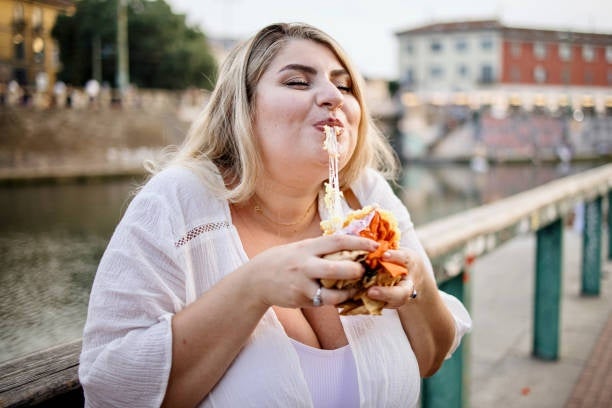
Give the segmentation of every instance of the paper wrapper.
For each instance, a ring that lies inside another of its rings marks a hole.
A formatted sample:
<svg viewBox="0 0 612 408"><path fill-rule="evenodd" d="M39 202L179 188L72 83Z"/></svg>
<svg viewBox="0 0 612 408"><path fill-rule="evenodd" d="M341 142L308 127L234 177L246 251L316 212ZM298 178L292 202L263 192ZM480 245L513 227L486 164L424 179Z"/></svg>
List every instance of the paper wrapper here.
<svg viewBox="0 0 612 408"><path fill-rule="evenodd" d="M349 299L337 305L341 315L354 315L361 314L380 315L385 303L369 298L366 293L371 286L395 286L407 273L407 269L403 266L390 262L382 261L382 255L389 249L396 249L399 245L400 235L395 218L390 212L369 205L360 210L349 213L344 222L343 227L338 233L358 235L378 241L380 245L376 251L369 253L365 251L342 251L326 255L324 259L337 260L350 260L359 262L365 267L365 272L361 278L350 280L321 279L322 286L326 288L339 289L356 289L356 293ZM328 235L331 232L325 231Z"/></svg>

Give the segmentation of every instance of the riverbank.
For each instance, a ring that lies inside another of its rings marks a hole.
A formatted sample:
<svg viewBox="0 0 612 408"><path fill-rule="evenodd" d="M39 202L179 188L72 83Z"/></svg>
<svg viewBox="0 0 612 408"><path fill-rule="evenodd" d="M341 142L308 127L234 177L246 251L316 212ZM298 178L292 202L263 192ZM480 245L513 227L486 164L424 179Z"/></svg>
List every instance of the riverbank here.
<svg viewBox="0 0 612 408"><path fill-rule="evenodd" d="M65 109L38 111L14 108L16 109L0 109L0 179L5 183L24 182L28 180L43 181L124 176L144 173L143 161L154 158L165 146L180 143L187 131L189 124L181 120L173 111L149 112L145 111L100 109L80 110Z"/></svg>

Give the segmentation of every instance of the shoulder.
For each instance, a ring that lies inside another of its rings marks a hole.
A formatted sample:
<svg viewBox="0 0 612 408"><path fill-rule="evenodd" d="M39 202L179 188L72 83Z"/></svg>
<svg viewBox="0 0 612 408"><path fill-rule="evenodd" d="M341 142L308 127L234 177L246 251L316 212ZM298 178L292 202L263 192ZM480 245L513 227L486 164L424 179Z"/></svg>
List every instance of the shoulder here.
<svg viewBox="0 0 612 408"><path fill-rule="evenodd" d="M217 197L205 182L202 175L198 174L196 170L183 166L176 165L167 168L152 176L135 195L128 211L142 212L150 214L157 218L165 218L170 222L176 221L182 223L194 218L201 218L203 213L211 215L222 213L227 201Z"/></svg>
<svg viewBox="0 0 612 408"><path fill-rule="evenodd" d="M380 172L372 168L366 168L357 180L351 185L351 189L365 206L367 202L376 201L377 196L390 194L395 195L388 180L386 180Z"/></svg>
<svg viewBox="0 0 612 408"><path fill-rule="evenodd" d="M154 196L164 201L170 201L177 205L175 201L182 202L195 200L202 202L210 203L220 201L209 187L210 183L205 182L205 176L196 169L180 165L173 165L157 173L150 178L139 191L137 195ZM207 177L216 177L220 179L220 176L216 175Z"/></svg>

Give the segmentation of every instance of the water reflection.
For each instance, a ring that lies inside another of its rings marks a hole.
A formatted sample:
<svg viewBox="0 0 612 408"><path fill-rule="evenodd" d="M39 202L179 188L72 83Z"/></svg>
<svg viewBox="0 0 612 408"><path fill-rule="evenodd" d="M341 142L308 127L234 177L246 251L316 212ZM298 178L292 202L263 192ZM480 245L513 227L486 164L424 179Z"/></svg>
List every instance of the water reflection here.
<svg viewBox="0 0 612 408"><path fill-rule="evenodd" d="M0 362L57 344L79 338L82 332L90 286L98 263L108 240L128 201L135 182L123 180L96 184L53 185L0 188Z"/></svg>
<svg viewBox="0 0 612 408"><path fill-rule="evenodd" d="M96 268L107 242L129 201L130 195L136 185L133 179L92 184L10 187L0 187L0 362L80 337L85 319L89 291ZM473 173L468 166L453 165L427 166L408 165L401 178L401 187L398 193L409 209L417 227L429 221L523 191L566 174L579 172L595 164L584 164L565 171L554 166L535 166L527 165L493 166L488 173Z"/></svg>
<svg viewBox="0 0 612 408"><path fill-rule="evenodd" d="M447 164L432 166L414 165L405 167L401 181L402 188L398 192L399 196L407 206L411 214L413 221L417 227L433 220L469 209L476 206L492 202L529 189L555 179L594 167L597 163L584 163L569 168L552 165L535 166L531 165L500 165L492 166L487 173L477 173L471 170L469 166L453 164Z"/></svg>

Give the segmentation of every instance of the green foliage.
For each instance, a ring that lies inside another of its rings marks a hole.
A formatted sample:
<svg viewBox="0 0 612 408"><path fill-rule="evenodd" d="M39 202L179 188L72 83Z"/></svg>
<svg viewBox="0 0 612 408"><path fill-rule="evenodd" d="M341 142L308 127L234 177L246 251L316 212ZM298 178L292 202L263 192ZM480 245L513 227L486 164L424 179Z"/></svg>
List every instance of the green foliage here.
<svg viewBox="0 0 612 408"><path fill-rule="evenodd" d="M188 26L184 15L174 14L168 4L163 0L130 0L128 10L128 30L130 82L145 88L183 89L191 86L212 89L216 76L216 63L207 43L205 34L197 28ZM117 0L81 0L76 2L77 10L73 16L60 15L52 32L59 44L62 67L59 78L69 84L82 85L93 76L94 43L99 37L102 80L115 85L117 49L116 43L117 29Z"/></svg>

